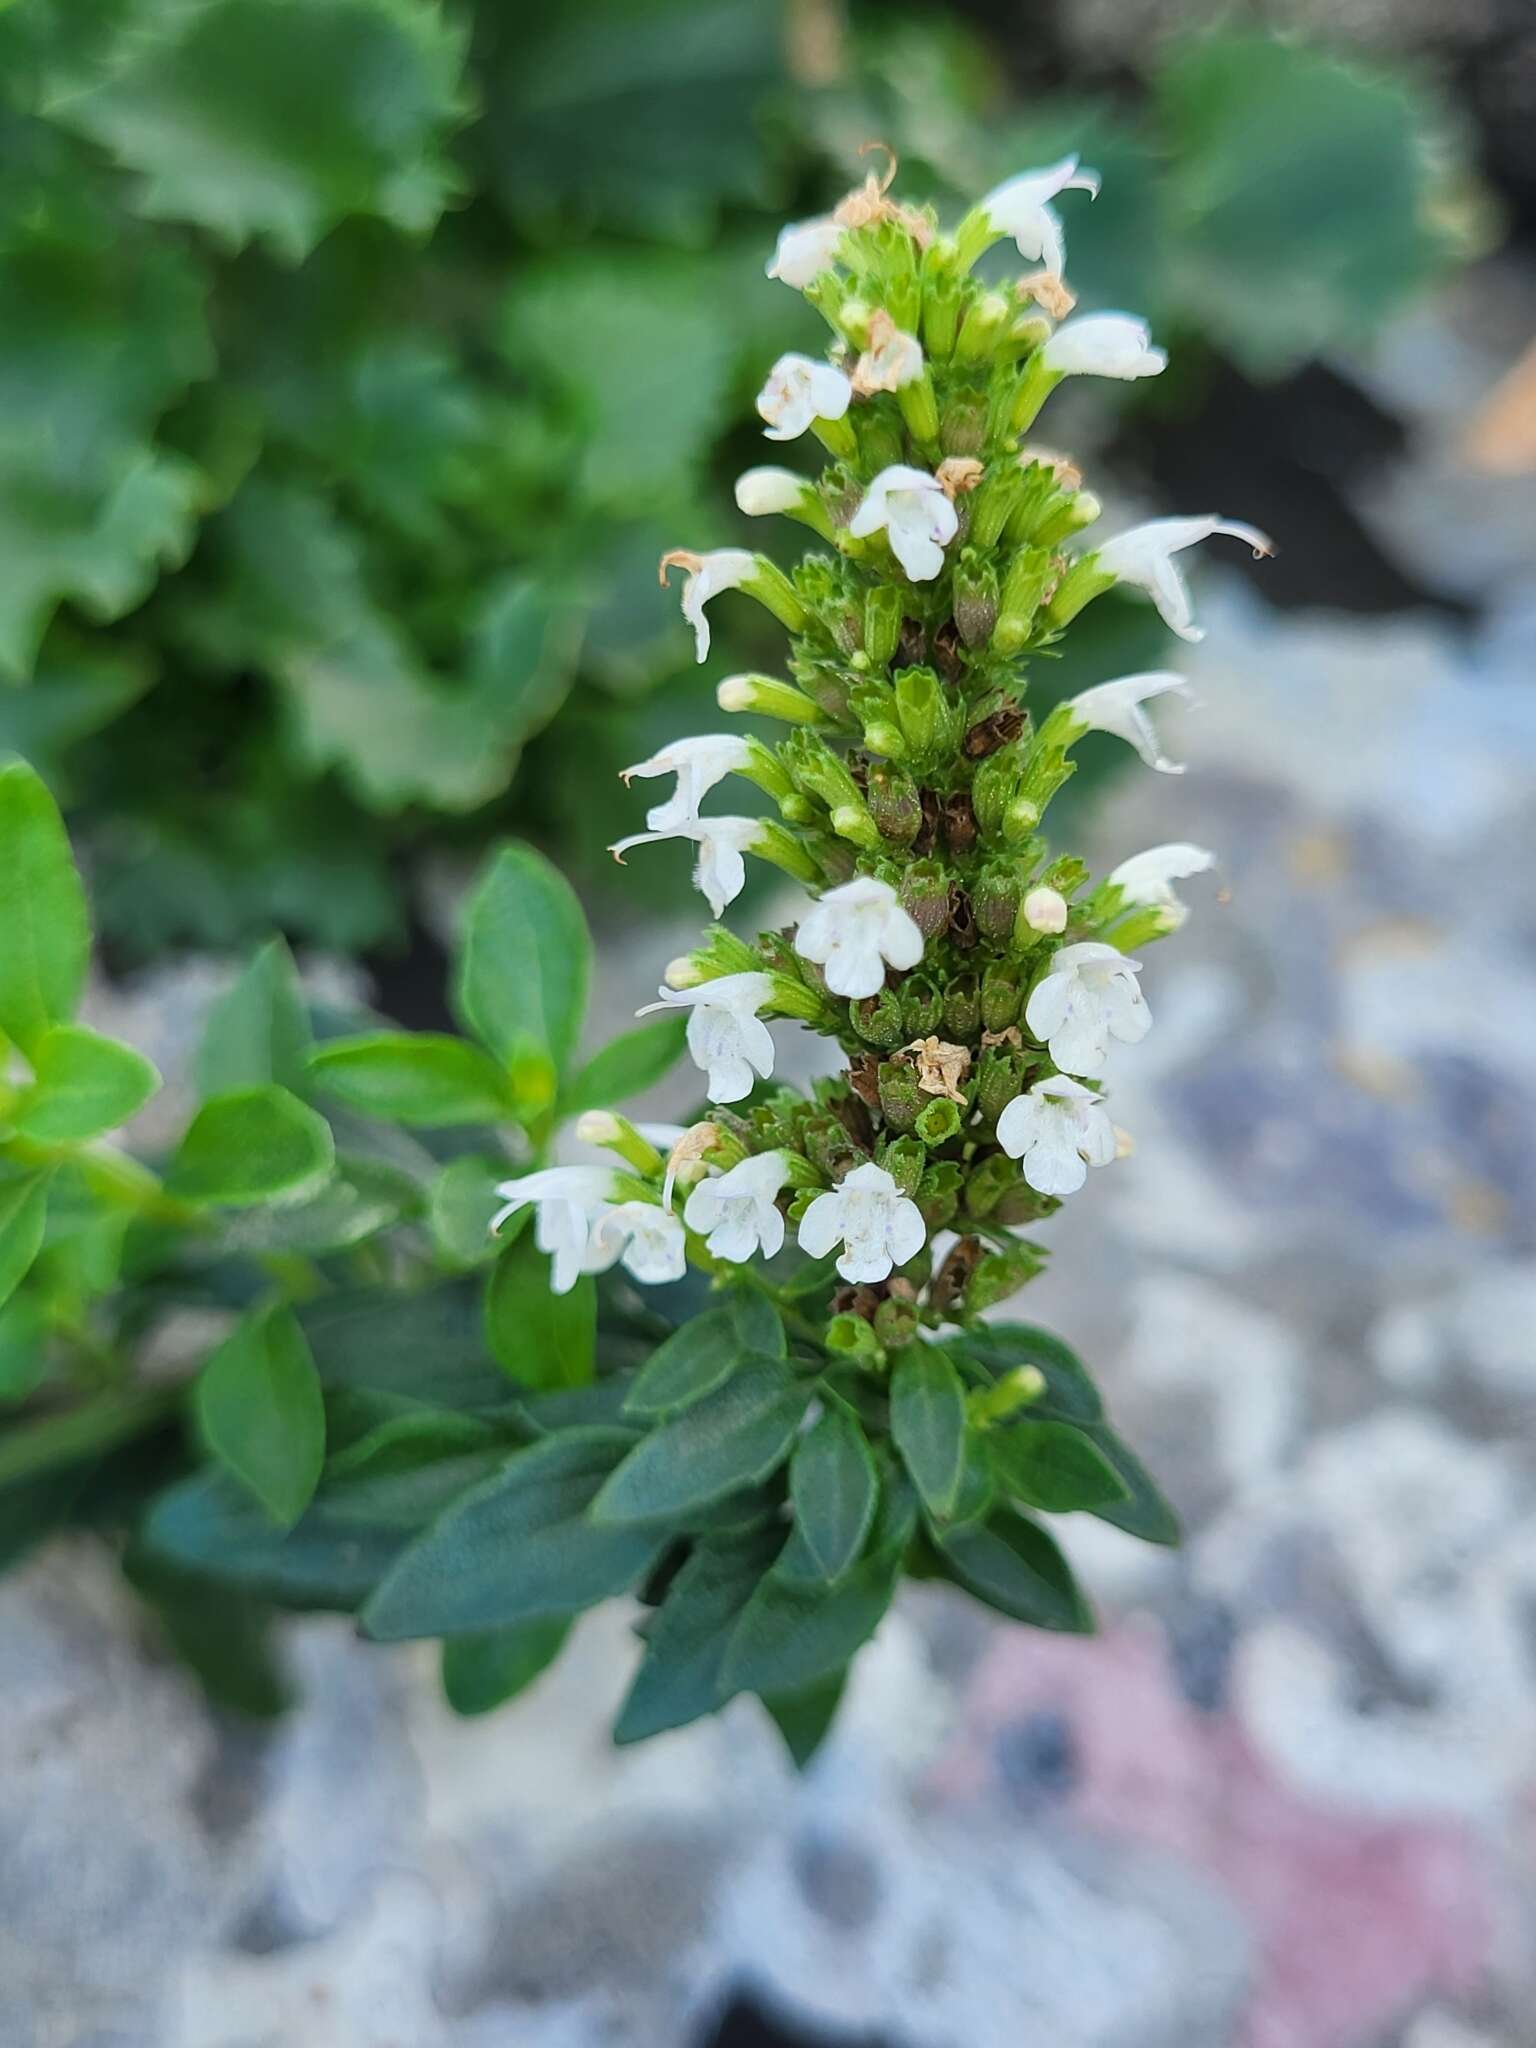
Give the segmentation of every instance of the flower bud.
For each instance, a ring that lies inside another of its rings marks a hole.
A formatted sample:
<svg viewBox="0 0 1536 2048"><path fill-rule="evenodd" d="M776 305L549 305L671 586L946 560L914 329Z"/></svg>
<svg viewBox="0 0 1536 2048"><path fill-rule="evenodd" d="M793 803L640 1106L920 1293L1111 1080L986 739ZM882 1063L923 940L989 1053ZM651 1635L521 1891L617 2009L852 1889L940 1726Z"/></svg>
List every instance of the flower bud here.
<svg viewBox="0 0 1536 2048"><path fill-rule="evenodd" d="M1023 764L1024 749L1017 740L998 749L980 761L974 773L971 786L972 807L982 835L987 838L1000 837L1007 808L1017 791Z"/></svg>
<svg viewBox="0 0 1536 2048"><path fill-rule="evenodd" d="M1009 962L994 962L984 971L981 993L981 1015L985 1031L996 1033L1005 1031L1017 1021L1023 1002L1023 991L1017 976L1017 971Z"/></svg>
<svg viewBox="0 0 1536 2048"><path fill-rule="evenodd" d="M937 1161L930 1165L923 1174L913 1197L921 1213L930 1236L949 1225L957 1213L964 1176L961 1167L954 1161Z"/></svg>
<svg viewBox="0 0 1536 2048"><path fill-rule="evenodd" d="M1026 943L1035 935L1061 933L1066 927L1069 907L1065 898L1052 886L1036 886L1025 896L1020 912L1021 930L1019 936Z"/></svg>
<svg viewBox="0 0 1536 2048"><path fill-rule="evenodd" d="M899 585L880 584L870 588L865 600L864 629L864 649L875 668L886 668L894 656L899 642L905 595Z"/></svg>
<svg viewBox="0 0 1536 2048"><path fill-rule="evenodd" d="M980 1260L966 1284L962 1299L966 1313L975 1316L1008 1298L1043 1268L1044 1258L1040 1248L1026 1241L1020 1241L1005 1250L989 1252Z"/></svg>
<svg viewBox="0 0 1536 2048"><path fill-rule="evenodd" d="M1098 558L1095 553L1080 558L1070 566L1053 591L1046 609L1047 621L1052 628L1059 628L1067 624L1098 596L1113 588L1117 579L1114 574L1102 571L1097 567Z"/></svg>
<svg viewBox="0 0 1536 2048"><path fill-rule="evenodd" d="M1094 493L1082 490L1065 494L1060 505L1051 509L1035 530L1032 538L1036 545L1054 546L1062 540L1092 524L1102 513L1102 503Z"/></svg>
<svg viewBox="0 0 1536 2048"><path fill-rule="evenodd" d="M723 678L716 691L716 701L721 709L730 712L770 716L795 725L817 723L822 715L818 706L793 684L754 673Z"/></svg>
<svg viewBox="0 0 1536 2048"><path fill-rule="evenodd" d="M984 940L1000 946L1011 941L1020 902L1020 886L1015 865L1007 861L993 861L987 865L971 888L971 901L978 931Z"/></svg>
<svg viewBox="0 0 1536 2048"><path fill-rule="evenodd" d="M962 1128L962 1116L959 1106L946 1096L929 1100L916 1119L915 1134L925 1146L935 1149L946 1143L959 1134Z"/></svg>
<svg viewBox="0 0 1536 2048"><path fill-rule="evenodd" d="M707 977L692 956L685 955L674 958L667 965L661 978L668 988L678 991L698 985Z"/></svg>
<svg viewBox="0 0 1536 2048"><path fill-rule="evenodd" d="M881 851L884 842L864 802L860 799L856 802L839 805L831 811L830 822L833 831L842 839L868 852Z"/></svg>
<svg viewBox="0 0 1536 2048"><path fill-rule="evenodd" d="M980 362L991 356L1012 319L1014 306L1002 292L989 291L974 300L960 325L954 352L957 361Z"/></svg>
<svg viewBox="0 0 1536 2048"><path fill-rule="evenodd" d="M984 1429L997 1422L1003 1421L1040 1399L1047 1392L1048 1382L1038 1365L1022 1365L1011 1370L989 1388L968 1394L966 1403L968 1420L974 1426Z"/></svg>
<svg viewBox="0 0 1536 2048"><path fill-rule="evenodd" d="M1055 572L1055 562L1048 550L1030 546L1019 550L1012 559L1002 586L997 624L992 643L994 650L1003 655L1016 654L1029 639L1041 602Z"/></svg>
<svg viewBox="0 0 1536 2048"><path fill-rule="evenodd" d="M907 741L899 726L887 719L875 719L864 726L864 740L867 751L885 758L899 760L905 757L908 751Z"/></svg>
<svg viewBox="0 0 1536 2048"><path fill-rule="evenodd" d="M863 809L862 794L844 762L820 737L802 730L791 735L781 744L780 757L798 789L816 798L830 810L847 804Z"/></svg>
<svg viewBox="0 0 1536 2048"><path fill-rule="evenodd" d="M974 976L966 975L951 981L944 995L943 1026L946 1037L956 1043L966 1044L975 1038L980 1028L980 1000L978 984Z"/></svg>
<svg viewBox="0 0 1536 2048"><path fill-rule="evenodd" d="M938 735L941 717L941 688L937 677L930 668L908 667L899 672L895 679L895 698L897 717L903 733L914 752L921 754L931 751Z"/></svg>
<svg viewBox="0 0 1536 2048"><path fill-rule="evenodd" d="M922 339L927 355L941 361L952 355L958 330L962 295L961 281L955 275L932 278L924 290L922 318Z"/></svg>
<svg viewBox="0 0 1536 2048"><path fill-rule="evenodd" d="M898 892L902 906L915 921L927 942L943 935L949 921L950 901L949 876L939 862L928 859L911 862L902 878Z"/></svg>
<svg viewBox="0 0 1536 2048"><path fill-rule="evenodd" d="M963 1198L963 1207L967 1215L980 1220L991 1214L1001 1196L1019 1177L1017 1165L1002 1152L993 1152L971 1169L966 1182Z"/></svg>
<svg viewBox="0 0 1536 2048"><path fill-rule="evenodd" d="M993 1046L983 1051L977 1070L976 1106L986 1124L995 1124L1004 1109L1019 1094L1026 1065L1020 1055Z"/></svg>
<svg viewBox="0 0 1536 2048"><path fill-rule="evenodd" d="M925 1147L916 1136L901 1136L885 1144L877 1153L878 1162L894 1179L901 1194L910 1197L915 1193L927 1163Z"/></svg>
<svg viewBox="0 0 1536 2048"><path fill-rule="evenodd" d="M889 1127L900 1135L909 1132L915 1127L919 1115L928 1100L919 1087L914 1069L906 1062L886 1061L879 1065L877 1078L880 1109Z"/></svg>
<svg viewBox="0 0 1536 2048"><path fill-rule="evenodd" d="M910 846L922 825L922 809L917 787L904 771L887 763L878 763L871 766L867 780L866 800L869 812L882 837L902 846Z"/></svg>
<svg viewBox="0 0 1536 2048"><path fill-rule="evenodd" d="M935 984L926 976L911 974L905 979L900 990L905 1031L909 1040L936 1034L942 1019L942 998Z"/></svg>
<svg viewBox="0 0 1536 2048"><path fill-rule="evenodd" d="M911 1301L888 1295L876 1308L873 1324L874 1333L881 1346L888 1350L899 1348L914 1339L920 1325L920 1320L915 1306Z"/></svg>
<svg viewBox="0 0 1536 2048"><path fill-rule="evenodd" d="M955 571L953 615L962 640L969 647L984 646L990 639L997 619L999 602L997 578L994 568L973 548L962 549Z"/></svg>
<svg viewBox="0 0 1536 2048"><path fill-rule="evenodd" d="M849 1005L849 1017L853 1030L867 1043L881 1050L893 1050L905 1042L905 1030L900 999L897 990L883 989L876 995L851 1001Z"/></svg>

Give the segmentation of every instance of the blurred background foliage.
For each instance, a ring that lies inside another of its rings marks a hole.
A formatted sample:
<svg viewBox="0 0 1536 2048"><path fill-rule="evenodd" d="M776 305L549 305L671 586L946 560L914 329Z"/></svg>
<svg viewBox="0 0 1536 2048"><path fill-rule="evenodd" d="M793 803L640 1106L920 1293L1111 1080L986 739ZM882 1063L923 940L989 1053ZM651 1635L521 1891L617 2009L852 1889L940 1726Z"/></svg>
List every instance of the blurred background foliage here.
<svg viewBox="0 0 1536 2048"><path fill-rule="evenodd" d="M1146 68L1036 82L1017 56L1030 31L943 7L845 9L825 0L577 0L545 10L413 0L12 0L0 18L0 746L26 755L58 790L87 863L109 960L127 966L180 946L235 948L279 927L296 941L381 958L410 944L424 856L469 856L509 828L537 839L589 886L599 883L616 767L706 716L686 636L654 576L661 549L738 539L729 480L759 455L750 398L777 352L821 345L814 316L762 270L779 223L823 208L866 170L858 146L879 136L901 155L904 186L955 206L1011 172L1076 148L1104 173L1104 194L1073 235L1072 277L1083 304L1143 310L1174 349L1175 373L1133 399L1170 433L1189 425L1212 375L1274 380L1334 345L1357 342L1476 238L1479 220L1457 139L1424 89L1373 66L1240 25L1157 43ZM1157 658L1147 611L1103 605L1100 676ZM773 658L740 610L721 622L720 669Z"/></svg>

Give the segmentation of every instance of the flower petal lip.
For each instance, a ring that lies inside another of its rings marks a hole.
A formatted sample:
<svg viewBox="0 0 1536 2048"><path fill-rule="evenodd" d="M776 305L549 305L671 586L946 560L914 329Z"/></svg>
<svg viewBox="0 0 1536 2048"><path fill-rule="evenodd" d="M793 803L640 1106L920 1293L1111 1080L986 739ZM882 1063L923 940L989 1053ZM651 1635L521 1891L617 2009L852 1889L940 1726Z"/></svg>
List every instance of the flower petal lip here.
<svg viewBox="0 0 1536 2048"><path fill-rule="evenodd" d="M1060 374L1090 374L1128 380L1159 374L1167 365L1167 352L1152 345L1149 325L1137 317L1105 311L1067 320L1043 345L1040 358L1045 367Z"/></svg>
<svg viewBox="0 0 1536 2048"><path fill-rule="evenodd" d="M1076 1192L1085 1183L1088 1166L1108 1164L1117 1156L1116 1133L1097 1093L1063 1074L1042 1079L1007 1105L997 1123L998 1142L1007 1155L1020 1161L1023 1178L1037 1192L1058 1198Z"/></svg>
<svg viewBox="0 0 1536 2048"><path fill-rule="evenodd" d="M997 235L1012 236L1022 257L1042 263L1049 274L1060 277L1066 264L1061 224L1049 202L1065 190L1083 190L1096 197L1101 184L1097 172L1081 168L1075 153L1059 160L1056 164L1020 173L992 189L980 203L980 209Z"/></svg>
<svg viewBox="0 0 1536 2048"><path fill-rule="evenodd" d="M849 523L849 534L861 539L883 528L894 553L912 582L934 581L944 566L944 548L958 530L958 513L939 479L931 473L905 464L890 465L875 477Z"/></svg>
<svg viewBox="0 0 1536 2048"><path fill-rule="evenodd" d="M683 1215L688 1228L704 1236L713 1255L739 1263L759 1252L767 1259L776 1256L784 1241L786 1223L775 1201L790 1175L787 1158L782 1151L773 1151L746 1157L726 1172L698 1183L690 1193Z"/></svg>
<svg viewBox="0 0 1536 2048"><path fill-rule="evenodd" d="M822 966L829 991L854 1000L873 995L884 985L886 966L902 970L916 966L923 956L923 934L889 885L873 877L861 876L824 893L798 926L793 943L800 956Z"/></svg>
<svg viewBox="0 0 1536 2048"><path fill-rule="evenodd" d="M666 833L698 818L700 802L727 775L740 769L752 758L749 744L737 735L704 735L688 736L671 743L653 755L620 771L623 782L672 774L678 778L675 793L668 802L652 807L646 816L649 830Z"/></svg>
<svg viewBox="0 0 1536 2048"><path fill-rule="evenodd" d="M728 589L741 587L756 571L758 559L748 550L725 548L702 554L682 549L670 550L660 558L659 578L664 589L668 584L671 567L680 566L686 571L680 604L685 618L694 628L697 660L700 664L708 658L711 637L705 606L715 596Z"/></svg>
<svg viewBox="0 0 1536 2048"><path fill-rule="evenodd" d="M816 419L841 420L850 405L854 390L845 373L826 362L791 352L781 356L774 364L756 398L756 408L765 425L765 437L777 441L793 440L807 431Z"/></svg>
<svg viewBox="0 0 1536 2048"><path fill-rule="evenodd" d="M765 267L766 275L802 290L833 265L844 231L841 225L828 215L788 225L780 231L774 253Z"/></svg>
<svg viewBox="0 0 1536 2048"><path fill-rule="evenodd" d="M725 1104L745 1099L759 1077L767 1079L773 1072L775 1049L771 1033L758 1014L772 995L773 983L769 973L749 971L715 978L678 991L662 986L658 1003L642 1006L639 1016L663 1009L688 1010L687 1041L695 1065L707 1076L707 1095L712 1102Z"/></svg>
<svg viewBox="0 0 1536 2048"><path fill-rule="evenodd" d="M1119 864L1107 877L1108 886L1119 890L1125 904L1160 908L1174 922L1165 924L1165 929L1174 929L1186 919L1187 909L1172 887L1172 883L1209 870L1217 863L1212 851L1188 842L1172 842L1149 848Z"/></svg>
<svg viewBox="0 0 1536 2048"><path fill-rule="evenodd" d="M1086 941L1062 947L1054 954L1048 971L1031 992L1025 1008L1025 1024L1033 1036L1047 1046L1051 1059L1064 1074L1092 1075L1101 1071L1112 1038L1127 1043L1137 1043L1151 1027L1151 1015L1136 981L1141 965L1104 942Z"/></svg>
<svg viewBox="0 0 1536 2048"><path fill-rule="evenodd" d="M915 1203L900 1194L892 1174L871 1160L850 1172L838 1187L816 1198L808 1207L799 1225L798 1242L812 1257L822 1257L841 1241L845 1249L836 1266L841 1276L852 1283L877 1282L887 1278L894 1267L914 1257L926 1239L926 1227Z"/></svg>
<svg viewBox="0 0 1536 2048"><path fill-rule="evenodd" d="M1191 643L1203 638L1203 629L1194 625L1192 597L1172 558L1175 554L1214 535L1225 535L1248 542L1256 559L1274 555L1275 543L1259 529L1245 522L1227 520L1219 514L1164 518L1148 521L1108 541L1094 553L1098 569L1150 594L1168 628Z"/></svg>
<svg viewBox="0 0 1536 2048"><path fill-rule="evenodd" d="M705 896L717 918L745 887L744 852L752 847L762 830L762 821L754 817L722 816L687 820L664 830L654 829L626 836L608 848L619 865L625 865L623 855L635 846L682 838L692 841L699 848L693 872L694 885Z"/></svg>
<svg viewBox="0 0 1536 2048"><path fill-rule="evenodd" d="M1147 765L1162 773L1184 773L1183 764L1173 762L1162 752L1153 723L1142 707L1149 700L1168 693L1189 697L1191 687L1186 677L1174 671L1152 671L1123 676L1089 688L1068 701L1067 711L1087 729L1103 731L1127 741Z"/></svg>

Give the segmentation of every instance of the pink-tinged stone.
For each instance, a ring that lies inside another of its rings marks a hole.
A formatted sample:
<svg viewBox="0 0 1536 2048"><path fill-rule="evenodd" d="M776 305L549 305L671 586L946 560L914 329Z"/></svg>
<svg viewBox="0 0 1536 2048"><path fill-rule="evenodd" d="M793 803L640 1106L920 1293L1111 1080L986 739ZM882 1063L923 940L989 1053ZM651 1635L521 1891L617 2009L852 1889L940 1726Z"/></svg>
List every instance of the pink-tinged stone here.
<svg viewBox="0 0 1536 2048"><path fill-rule="evenodd" d="M1494 1893L1484 1854L1471 1828L1436 1818L1402 1820L1321 1807L1283 1782L1229 1714L1200 1714L1178 1695L1159 1632L1149 1624L1131 1622L1091 1642L1002 1628L973 1678L955 1745L933 1770L928 1790L947 1802L994 1796L993 1737L1033 1711L1064 1715L1072 1730L1078 1774L1069 1807L1079 1820L1107 1836L1128 1836L1178 1854L1219 1882L1246 1915L1259 1959L1240 2039L1241 2048L1358 2048L1430 1997L1451 1997L1477 1987L1492 1958Z"/></svg>

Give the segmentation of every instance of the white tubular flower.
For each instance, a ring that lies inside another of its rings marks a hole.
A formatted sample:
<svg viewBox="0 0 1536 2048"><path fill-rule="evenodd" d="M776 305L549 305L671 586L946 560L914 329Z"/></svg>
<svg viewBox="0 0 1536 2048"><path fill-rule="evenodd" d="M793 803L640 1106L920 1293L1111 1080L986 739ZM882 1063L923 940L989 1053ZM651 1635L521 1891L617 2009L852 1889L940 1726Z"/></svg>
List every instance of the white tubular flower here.
<svg viewBox="0 0 1536 2048"><path fill-rule="evenodd" d="M916 966L923 956L923 938L920 928L900 903L894 888L874 878L861 876L824 894L800 923L793 942L797 954L822 966L829 991L846 998L861 998L877 994L884 984L886 965L905 970Z"/></svg>
<svg viewBox="0 0 1536 2048"><path fill-rule="evenodd" d="M717 1257L739 1264L759 1252L769 1260L779 1252L785 1239L785 1221L775 1201L790 1175L785 1153L774 1151L746 1158L724 1173L701 1181L691 1190L683 1212L687 1228L705 1237L709 1251Z"/></svg>
<svg viewBox="0 0 1536 2048"><path fill-rule="evenodd" d="M1040 262L1050 275L1060 278L1066 262L1061 222L1049 202L1064 191L1078 189L1096 197L1100 184L1097 172L1079 168L1079 159L1073 154L1051 166L1022 173L996 187L982 201L978 210L985 215L993 234L1013 237L1021 257Z"/></svg>
<svg viewBox="0 0 1536 2048"><path fill-rule="evenodd" d="M1047 340L1040 353L1045 368L1060 375L1089 374L1130 381L1157 374L1167 366L1167 352L1152 345L1148 324L1131 316L1113 312L1088 315L1068 321Z"/></svg>
<svg viewBox="0 0 1536 2048"><path fill-rule="evenodd" d="M816 419L840 420L847 411L854 391L849 379L838 367L794 352L782 355L774 364L756 400L756 408L765 425L765 437L779 442L795 439L807 431Z"/></svg>
<svg viewBox="0 0 1536 2048"><path fill-rule="evenodd" d="M550 1167L498 1185L495 1191L505 1202L490 1223L492 1232L497 1232L510 1216L529 1204L536 1205L535 1244L552 1258L551 1290L559 1295L569 1291L583 1273L603 1270L613 1261L591 1250L594 1225L613 1199L615 1172L604 1166L576 1166Z"/></svg>
<svg viewBox="0 0 1536 2048"><path fill-rule="evenodd" d="M791 513L800 509L811 486L806 478L782 467L760 466L746 471L737 479L734 490L737 507L744 514L752 517Z"/></svg>
<svg viewBox="0 0 1536 2048"><path fill-rule="evenodd" d="M923 375L925 364L922 346L915 336L897 327L884 309L878 309L870 318L869 344L856 363L852 388L864 395L880 392L895 392Z"/></svg>
<svg viewBox="0 0 1536 2048"><path fill-rule="evenodd" d="M849 531L854 537L866 537L884 527L893 551L909 578L916 583L935 579L944 567L944 547L957 532L958 517L954 506L937 477L926 471L900 464L888 466L876 476L850 522Z"/></svg>
<svg viewBox="0 0 1536 2048"><path fill-rule="evenodd" d="M733 816L688 819L670 827L627 836L608 849L622 865L624 855L631 847L678 838L690 839L698 848L692 879L695 887L705 896L717 918L745 887L745 852L752 849L764 829L761 819Z"/></svg>
<svg viewBox="0 0 1536 2048"><path fill-rule="evenodd" d="M726 548L700 554L676 549L662 559L661 580L664 586L668 583L670 567L680 564L686 572L681 601L683 615L695 631L697 661L706 661L710 646L710 629L704 608L711 599L726 590L740 588L757 572L757 558L747 550Z"/></svg>
<svg viewBox="0 0 1536 2048"><path fill-rule="evenodd" d="M997 1138L1006 1155L1017 1160L1027 1184L1043 1195L1062 1197L1078 1191L1086 1181L1087 1167L1109 1164L1117 1155L1117 1140L1113 1124L1095 1092L1062 1074L1041 1080L1007 1104L997 1123Z"/></svg>
<svg viewBox="0 0 1536 2048"><path fill-rule="evenodd" d="M1125 860L1106 878L1110 887L1120 890L1123 906L1138 905L1159 910L1161 930L1167 934L1178 929L1188 918L1188 908L1175 893L1171 883L1209 870L1215 863L1215 855L1209 850L1187 842L1172 842L1153 847Z"/></svg>
<svg viewBox="0 0 1536 2048"><path fill-rule="evenodd" d="M683 1224L672 1212L654 1203L631 1199L606 1210L599 1219L592 1234L593 1255L603 1261L595 1270L604 1270L620 1259L628 1272L644 1285L666 1284L682 1278L686 1268L686 1248Z"/></svg>
<svg viewBox="0 0 1536 2048"><path fill-rule="evenodd" d="M834 218L826 216L788 225L780 231L773 256L765 267L767 276L784 282L794 288L803 289L834 264L844 230Z"/></svg>
<svg viewBox="0 0 1536 2048"><path fill-rule="evenodd" d="M1096 552L1095 567L1150 594L1168 628L1187 641L1199 641L1204 631L1194 625L1191 594L1172 557L1183 549L1220 533L1248 542L1256 559L1274 554L1274 543L1261 531L1247 523L1224 520L1219 514L1159 519L1142 524L1113 539Z"/></svg>
<svg viewBox="0 0 1536 2048"><path fill-rule="evenodd" d="M688 1009L687 1043L695 1065L707 1075L707 1099L724 1104L741 1100L751 1092L755 1075L767 1079L774 1069L774 1044L770 1033L758 1014L772 994L773 980L768 973L748 971L714 978L684 989L660 988L660 1002L642 1007L639 1016L666 1009Z"/></svg>
<svg viewBox="0 0 1536 2048"><path fill-rule="evenodd" d="M850 1283L874 1283L886 1279L893 1269L914 1258L925 1242L926 1232L921 1213L914 1202L901 1195L891 1174L871 1160L849 1173L837 1188L816 1198L808 1207L798 1227L798 1245L812 1257L822 1257L841 1241L845 1249L836 1269Z"/></svg>
<svg viewBox="0 0 1536 2048"><path fill-rule="evenodd" d="M1024 921L1031 930L1042 933L1055 934L1064 930L1068 919L1069 907L1065 898L1058 890L1046 885L1031 889L1024 899L1022 906Z"/></svg>
<svg viewBox="0 0 1536 2048"><path fill-rule="evenodd" d="M1138 1043L1151 1027L1151 1016L1137 981L1141 963L1124 957L1115 947L1101 942L1080 942L1060 948L1053 957L1049 973L1032 989L1024 1017L1031 1035L1047 1045L1052 1061L1066 1074L1091 1075L1101 1072L1112 1038L1128 1043Z"/></svg>
<svg viewBox="0 0 1536 2048"><path fill-rule="evenodd" d="M633 779L675 774L678 782L672 798L648 810L646 824L652 832L667 833L698 820L699 806L704 796L728 774L741 770L751 759L750 742L734 735L703 735L681 738L646 760L621 770L621 779L627 784Z"/></svg>
<svg viewBox="0 0 1536 2048"><path fill-rule="evenodd" d="M1065 707L1079 731L1098 730L1128 742L1147 765L1163 773L1184 773L1183 765L1163 755L1153 723L1142 707L1147 701L1170 692L1187 697L1191 689L1186 678L1175 672L1143 672L1102 683L1076 695Z"/></svg>

